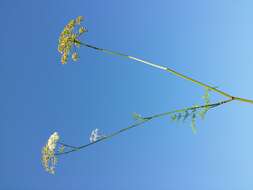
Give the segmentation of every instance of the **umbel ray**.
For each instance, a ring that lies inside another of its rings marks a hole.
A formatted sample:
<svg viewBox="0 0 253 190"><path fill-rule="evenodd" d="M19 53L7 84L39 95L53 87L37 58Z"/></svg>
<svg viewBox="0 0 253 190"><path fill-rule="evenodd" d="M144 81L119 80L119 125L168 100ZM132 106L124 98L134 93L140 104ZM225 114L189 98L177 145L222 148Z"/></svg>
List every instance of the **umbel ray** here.
<svg viewBox="0 0 253 190"><path fill-rule="evenodd" d="M102 48L83 42L80 38L87 33L87 29L82 24L84 17L80 16L75 19L71 20L64 28L59 37L58 50L61 55L61 64L67 64L70 56L73 61L78 61L78 54L77 50L82 47L90 48L98 52L109 54L113 56L120 57L136 62L142 63L151 67L162 70L164 71L191 82L205 89L205 93L203 97L204 103L201 105L196 105L175 110L144 117L137 113L133 114L135 122L131 125L106 135L99 132L99 129L94 129L91 133L89 143L79 146L70 145L61 141L57 132L54 132L49 138L42 150L42 162L43 166L47 172L54 174L58 157L78 151L102 141L108 140L115 136L116 136L129 130L143 125L143 124L155 119L169 116L174 121L181 121L190 120L193 133L196 133L196 119L201 118L203 119L205 115L209 110L228 103L235 101L243 102L253 104L253 100L251 100L235 96L202 82L180 73L170 68L163 66L135 57L122 53ZM208 95L211 91L224 97L226 99L211 103Z"/></svg>

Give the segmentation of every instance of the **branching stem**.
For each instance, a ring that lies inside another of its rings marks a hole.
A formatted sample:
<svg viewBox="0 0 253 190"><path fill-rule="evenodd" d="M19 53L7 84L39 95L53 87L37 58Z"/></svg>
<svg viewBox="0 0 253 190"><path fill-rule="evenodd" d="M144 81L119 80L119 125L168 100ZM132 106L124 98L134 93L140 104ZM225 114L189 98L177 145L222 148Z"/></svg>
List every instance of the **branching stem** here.
<svg viewBox="0 0 253 190"><path fill-rule="evenodd" d="M169 72L181 78L192 82L207 89L217 93L228 98L227 100L218 102L211 104L207 104L199 106L194 106L181 109L162 113L153 115L149 117L145 117L140 120L134 124L103 137L93 142L80 146L76 147L62 143L59 144L73 149L64 152L58 153L56 153L57 156L61 155L66 154L80 150L97 143L103 141L107 140L128 130L142 125L143 124L156 118L160 118L166 116L177 113L193 110L204 108L208 108L210 109L235 100L237 100L243 102L252 103L253 105L253 100L244 99L244 98L235 97L223 91L219 90L216 88L208 85L192 78L182 74L170 68L159 65L128 55L118 52L105 49L101 48L75 40L74 43L90 48L94 49L98 51L122 57L140 62L150 66L156 68Z"/></svg>
<svg viewBox="0 0 253 190"><path fill-rule="evenodd" d="M58 153L56 154L57 156L70 153L73 152L83 149L87 147L95 144L99 142L107 140L121 133L128 131L128 130L142 125L143 124L156 118L160 118L166 116L176 113L193 110L204 108L210 108L210 109L224 104L230 102L234 100L235 99L230 98L230 99L224 101L220 101L215 103L204 105L197 106L193 106L185 108L163 113L157 114L147 117L142 118L142 120L127 127L119 130L115 132L101 138L93 142L80 146L76 147L69 145L61 143L62 145L66 145L68 147L74 147L74 148L68 151L62 152L63 153Z"/></svg>

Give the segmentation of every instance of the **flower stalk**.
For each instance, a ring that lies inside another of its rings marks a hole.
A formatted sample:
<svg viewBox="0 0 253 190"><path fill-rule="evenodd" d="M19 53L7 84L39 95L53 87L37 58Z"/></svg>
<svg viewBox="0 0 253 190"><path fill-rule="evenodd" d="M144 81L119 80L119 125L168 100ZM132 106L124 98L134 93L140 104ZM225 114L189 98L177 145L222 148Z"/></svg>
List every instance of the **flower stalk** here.
<svg viewBox="0 0 253 190"><path fill-rule="evenodd" d="M227 99L227 100L214 103L206 105L194 106L189 107L172 111L162 113L153 115L148 117L144 117L140 119L139 120L139 121L125 128L123 128L115 132L111 133L111 134L98 139L98 140L90 142L90 143L80 146L76 147L72 146L73 145L66 145L73 148L65 152L61 152L54 154L57 156L63 155L78 151L82 149L86 148L99 142L111 139L111 138L129 130L137 127L142 126L142 124L146 123L157 118L161 118L167 116L177 113L181 113L189 111L196 110L200 109L205 108L211 109L230 102L234 100L232 99Z"/></svg>

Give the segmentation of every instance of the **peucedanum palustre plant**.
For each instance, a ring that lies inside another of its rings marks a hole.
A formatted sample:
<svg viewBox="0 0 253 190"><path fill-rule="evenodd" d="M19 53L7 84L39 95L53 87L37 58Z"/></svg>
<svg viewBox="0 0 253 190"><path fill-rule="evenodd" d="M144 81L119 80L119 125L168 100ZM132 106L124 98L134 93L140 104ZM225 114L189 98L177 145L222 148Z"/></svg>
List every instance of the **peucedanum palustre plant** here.
<svg viewBox="0 0 253 190"><path fill-rule="evenodd" d="M233 101L237 101L249 103L253 104L253 100L233 96L228 93L187 76L180 73L170 68L166 67L147 61L125 54L119 52L113 51L107 49L101 48L88 44L84 42L80 39L87 31L86 27L82 26L83 19L82 15L77 17L78 18L72 20L66 25L61 33L59 38L58 49L61 55L61 64L68 64L70 55L73 61L77 61L79 56L78 55L77 49L81 47L85 47L93 49L97 51L121 57L139 62L147 65L170 73L180 78L184 79L202 87L205 89L205 93L202 98L203 98L204 102L202 105L196 105L172 111L157 114L150 116L144 117L136 113L132 114L135 121L131 126L126 127L107 135L100 133L98 129L94 129L91 133L90 138L90 142L86 144L79 146L73 146L59 141L60 138L57 132L54 132L49 138L47 143L42 149L42 163L46 171L52 174L56 173L55 172L55 168L57 161L57 157L81 150L87 147L106 140L110 139L115 136L134 128L141 126L146 123L154 119L171 116L170 117L172 121L183 121L190 120L193 133L196 133L196 121L198 117L204 119L206 114L209 110ZM212 103L211 104L210 100L210 92L218 93L227 99Z"/></svg>

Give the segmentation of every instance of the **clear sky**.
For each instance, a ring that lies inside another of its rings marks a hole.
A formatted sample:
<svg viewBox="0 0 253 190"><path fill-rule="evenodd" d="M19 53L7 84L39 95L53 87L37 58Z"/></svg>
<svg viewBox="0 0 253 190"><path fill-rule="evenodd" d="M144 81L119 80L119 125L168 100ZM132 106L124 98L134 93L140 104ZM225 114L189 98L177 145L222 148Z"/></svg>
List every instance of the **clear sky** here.
<svg viewBox="0 0 253 190"><path fill-rule="evenodd" d="M0 98L0 189L13 190L72 189L81 190L85 189L94 190L102 189L119 190L139 189L152 190L156 189L163 190L173 189L180 190L253 190L253 131L252 120L253 106L245 103L232 102L209 112L205 120L197 122L197 135L192 134L189 122L181 123L172 123L169 118L156 120L107 141L100 143L81 151L60 158L55 175L51 175L45 172L41 164L41 149L51 134L56 131L60 134L61 140L69 144L80 145L88 142L90 132L97 127L106 134L130 125L133 121L130 114L137 112L144 116L180 108L202 102L203 89L168 73L128 60L104 54L85 48L80 49L80 61L61 66L57 47L58 37L65 24L71 19L82 14L85 18L85 24L89 31L83 40L93 45L123 52L161 64L177 70L237 96L253 99L252 81L253 59L253 2L249 0L190 0L129 0L125 1L115 0L81 0L61 1L45 0L41 1L31 0L0 0L1 27L0 34L0 85L1 89ZM212 93L212 101L223 98Z"/></svg>

